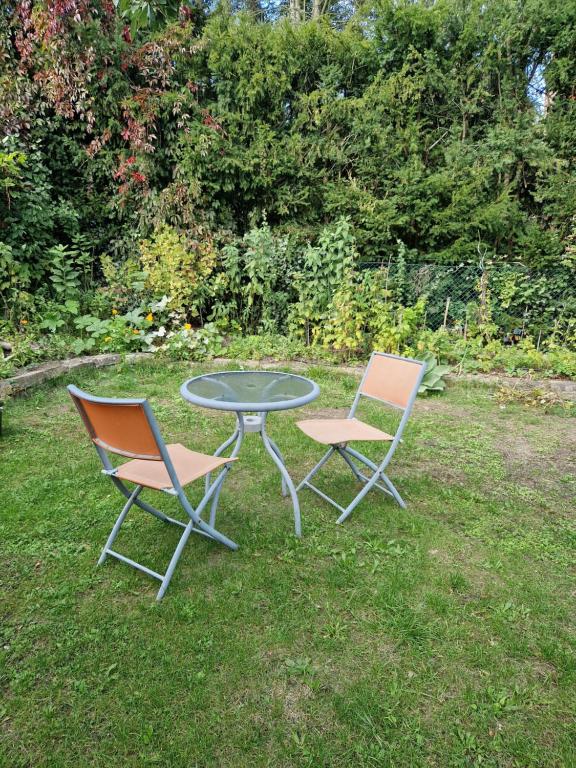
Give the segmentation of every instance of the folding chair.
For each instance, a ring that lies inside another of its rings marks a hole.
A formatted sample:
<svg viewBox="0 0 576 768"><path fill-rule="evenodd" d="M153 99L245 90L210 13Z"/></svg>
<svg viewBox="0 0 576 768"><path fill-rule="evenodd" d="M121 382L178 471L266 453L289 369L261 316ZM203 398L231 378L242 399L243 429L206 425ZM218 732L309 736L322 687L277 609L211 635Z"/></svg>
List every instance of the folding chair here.
<svg viewBox="0 0 576 768"><path fill-rule="evenodd" d="M104 466L103 474L108 475L127 501L118 517L99 558L98 566L110 555L161 581L156 600L161 600L167 588L184 547L191 533L197 533L220 542L234 551L238 545L213 527L202 520L201 514L211 498L218 498L220 488L234 459L216 457L192 451L179 444L165 445L150 406L146 399L119 399L95 397L69 384L68 389ZM112 546L129 511L135 505L166 523L171 523L184 529L165 574L158 573L113 550ZM171 518L139 498L142 488L158 490L178 498L190 520L186 523ZM224 467L216 478L205 490L205 495L194 510L182 489L188 484L220 468ZM112 464L108 452L132 459L114 468ZM135 487L131 491L124 482L134 483Z"/></svg>
<svg viewBox="0 0 576 768"><path fill-rule="evenodd" d="M406 505L385 472L401 439L427 365L420 361L377 352L373 352L348 415L347 419L315 419L296 422L297 426L307 435L321 444L330 446L329 450L298 486L297 490L308 487L341 512L337 522L341 524L374 486L395 499L403 509ZM365 486L345 509L310 482L312 478L334 453L342 457L355 476ZM388 434L354 417L361 397L378 400L403 412L395 435ZM390 443L387 453L379 466L347 444L355 441L381 441ZM361 471L354 460L358 461L373 472L369 478Z"/></svg>

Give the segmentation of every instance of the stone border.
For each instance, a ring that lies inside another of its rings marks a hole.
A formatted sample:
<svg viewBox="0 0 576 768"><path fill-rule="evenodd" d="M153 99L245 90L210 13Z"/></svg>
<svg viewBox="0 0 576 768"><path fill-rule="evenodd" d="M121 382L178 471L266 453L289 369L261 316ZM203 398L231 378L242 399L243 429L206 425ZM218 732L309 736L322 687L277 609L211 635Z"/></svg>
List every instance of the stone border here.
<svg viewBox="0 0 576 768"><path fill-rule="evenodd" d="M123 361L134 363L153 359L149 353L131 353L124 356L114 353L91 356L80 357L57 361L52 361L24 368L16 372L13 376L0 381L0 400L7 397L21 394L32 387L63 375L73 370L87 367L96 368L119 364Z"/></svg>
<svg viewBox="0 0 576 768"><path fill-rule="evenodd" d="M22 394L32 387L81 368L100 368L125 362L129 364L155 361L155 355L151 353L131 353L124 355L110 353L48 362L22 369L13 376L0 382L0 402L7 397ZM576 402L576 381L560 379L541 379L521 378L495 374L468 373L459 375L448 374L447 379L453 381L463 381L476 382L493 386L504 385L524 390L537 389L552 391L560 397ZM320 367L346 373L359 375L364 369L364 365L350 366L300 361L238 360L220 357L205 362L209 365L222 365L235 364L239 366L256 367L265 366L272 369L289 366L297 370L304 370L313 366Z"/></svg>

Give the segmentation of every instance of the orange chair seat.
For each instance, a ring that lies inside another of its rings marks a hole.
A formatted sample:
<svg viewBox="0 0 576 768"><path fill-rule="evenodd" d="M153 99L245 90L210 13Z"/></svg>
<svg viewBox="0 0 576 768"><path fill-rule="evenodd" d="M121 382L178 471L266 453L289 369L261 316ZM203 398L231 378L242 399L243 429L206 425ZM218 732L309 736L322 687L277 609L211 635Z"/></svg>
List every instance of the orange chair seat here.
<svg viewBox="0 0 576 768"><path fill-rule="evenodd" d="M297 422L297 426L307 435L318 442L327 445L334 445L356 441L389 441L394 440L392 436L355 418L349 419L311 419Z"/></svg>
<svg viewBox="0 0 576 768"><path fill-rule="evenodd" d="M204 476L226 463L237 459L216 457L192 451L180 444L172 444L166 446L181 485L184 486L197 479ZM163 461L135 459L122 464L114 475L120 479L150 488L160 490L173 487L165 465Z"/></svg>

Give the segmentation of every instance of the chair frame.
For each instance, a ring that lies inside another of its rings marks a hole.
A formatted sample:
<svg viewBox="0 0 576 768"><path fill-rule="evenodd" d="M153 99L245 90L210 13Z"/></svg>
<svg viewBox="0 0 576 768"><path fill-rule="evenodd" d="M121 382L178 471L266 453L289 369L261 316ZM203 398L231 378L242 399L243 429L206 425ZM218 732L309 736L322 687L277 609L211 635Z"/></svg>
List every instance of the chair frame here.
<svg viewBox="0 0 576 768"><path fill-rule="evenodd" d="M172 518L138 498L145 485L137 485L131 491L120 478L116 477L116 473L120 467L114 467L105 449L92 440L104 468L102 474L107 475L120 492L127 500L115 523L98 560L98 565L102 564L109 555L161 581L161 585L156 599L161 600L167 589L183 550L191 533L196 533L219 542L233 550L239 548L236 543L218 531L214 526L216 508L212 509L210 524L201 519L201 513L213 497L217 505L220 489L232 464L224 465L212 483L206 483L205 494L195 509L191 504L179 480L165 443L150 405L145 398L104 398L91 395L70 384L67 388L91 436L93 431L89 417L82 408L82 400L107 405L141 406L156 442L161 459L165 466L173 486L159 491L177 498L190 519L187 523ZM161 574L113 550L112 546L128 513L134 505L162 521L178 526L184 529L165 573Z"/></svg>
<svg viewBox="0 0 576 768"><path fill-rule="evenodd" d="M336 508L341 514L337 520L337 524L342 524L373 487L377 488L395 500L401 508L406 509L405 502L385 472L401 440L405 427L410 415L426 370L426 363L421 361L380 352L373 352L364 373L347 418L353 419L362 397L378 401L403 412L399 425L383 460L378 465L346 443L332 444L328 451L299 484L297 490L307 487ZM417 377L405 407L380 398L365 394L362 389L373 361L377 357L387 357L420 365L421 369ZM335 453L341 456L359 482L365 485L349 505L345 508L314 485L310 481L321 468ZM354 460L359 462L372 471L372 475L368 477L359 469Z"/></svg>

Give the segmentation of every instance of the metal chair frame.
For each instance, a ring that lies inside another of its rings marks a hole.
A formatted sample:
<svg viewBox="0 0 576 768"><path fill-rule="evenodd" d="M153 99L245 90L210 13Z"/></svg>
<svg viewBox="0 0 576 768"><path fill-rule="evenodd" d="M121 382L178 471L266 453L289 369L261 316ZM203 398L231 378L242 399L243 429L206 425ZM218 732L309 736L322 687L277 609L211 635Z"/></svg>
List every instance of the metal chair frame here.
<svg viewBox="0 0 576 768"><path fill-rule="evenodd" d="M124 399L95 397L72 385L67 387L86 426L90 429L90 419L81 408L82 400L107 405L141 406L156 441L159 453L168 473L172 486L160 491L177 498L190 520L186 523L172 518L138 498L145 485L136 485L132 491L116 474L120 467L114 467L105 449L93 441L104 468L101 472L111 478L113 483L127 500L115 523L98 560L98 565L102 564L109 555L161 581L161 585L157 595L157 600L161 600L167 589L179 559L191 533L196 533L219 542L233 550L237 549L239 545L214 528L216 505L212 508L209 525L200 516L213 496L217 505L220 489L232 464L225 464L214 481L206 484L204 496L195 509L190 503L181 484L151 408L147 400L138 398ZM165 573L161 574L113 550L112 546L128 513L134 505L162 521L178 526L184 529Z"/></svg>
<svg viewBox="0 0 576 768"><path fill-rule="evenodd" d="M307 487L333 506L341 513L337 520L338 524L342 524L373 487L377 488L395 500L401 508L406 508L406 504L390 479L385 472L400 442L415 401L426 367L426 363L410 358L401 358L397 356L379 352L373 352L364 373L347 418L353 419L362 397L377 401L404 412L384 458L379 465L345 443L333 444L322 458L298 485L297 491ZM372 363L376 357L386 357L417 364L421 367L405 407L364 393L362 389L370 370ZM345 508L310 482L313 477L334 454L341 456L351 470L358 481L365 485L349 505ZM367 476L361 472L354 459L372 471L372 476Z"/></svg>

